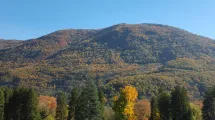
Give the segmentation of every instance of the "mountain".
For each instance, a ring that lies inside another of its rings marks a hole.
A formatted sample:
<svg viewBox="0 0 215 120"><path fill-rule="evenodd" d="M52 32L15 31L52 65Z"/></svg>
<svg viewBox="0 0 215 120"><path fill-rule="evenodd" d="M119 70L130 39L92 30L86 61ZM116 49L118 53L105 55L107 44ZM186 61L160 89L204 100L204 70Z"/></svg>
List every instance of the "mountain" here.
<svg viewBox="0 0 215 120"><path fill-rule="evenodd" d="M24 42L20 40L6 40L0 39L0 49L6 49L18 46L22 44Z"/></svg>
<svg viewBox="0 0 215 120"><path fill-rule="evenodd" d="M72 87L77 86L82 86L87 79L93 79L97 81L97 85L104 89L106 94L110 97L114 95L116 90L125 85L134 85L138 90L140 96L150 96L157 93L160 87L162 87L166 90L170 90L177 85L182 85L189 90L190 96L192 98L200 98L208 87L215 84L215 79L213 76L215 73L215 44L213 40L209 38L193 34L187 31L177 28L165 25L155 24L119 24L107 28L92 30L78 29L80 30L70 29L57 31L47 35L34 39L28 40L14 46L13 45L5 49L0 49L0 74L1 78L0 85L33 87L42 92L50 92L60 90L71 90Z"/></svg>

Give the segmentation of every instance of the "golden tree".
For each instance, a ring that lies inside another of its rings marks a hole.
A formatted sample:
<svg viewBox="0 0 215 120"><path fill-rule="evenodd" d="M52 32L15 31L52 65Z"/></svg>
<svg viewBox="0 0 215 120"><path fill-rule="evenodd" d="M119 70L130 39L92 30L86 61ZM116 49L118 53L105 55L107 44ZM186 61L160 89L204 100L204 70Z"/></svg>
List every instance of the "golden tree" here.
<svg viewBox="0 0 215 120"><path fill-rule="evenodd" d="M120 96L118 97L114 97L115 102L114 107L115 112L116 114L116 118L119 119L135 120L135 116L134 111L135 100L137 99L138 93L135 87L129 86L125 86L125 87L121 89L120 94Z"/></svg>

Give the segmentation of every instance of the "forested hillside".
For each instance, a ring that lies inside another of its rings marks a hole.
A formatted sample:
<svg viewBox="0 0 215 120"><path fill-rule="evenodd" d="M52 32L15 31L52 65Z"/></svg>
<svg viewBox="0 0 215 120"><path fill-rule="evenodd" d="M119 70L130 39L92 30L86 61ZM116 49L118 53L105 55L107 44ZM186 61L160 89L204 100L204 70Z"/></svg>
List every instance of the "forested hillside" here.
<svg viewBox="0 0 215 120"><path fill-rule="evenodd" d="M18 40L6 40L0 39L0 49L6 49L18 46L24 43L22 42L24 41Z"/></svg>
<svg viewBox="0 0 215 120"><path fill-rule="evenodd" d="M47 35L38 38L25 41L11 44L3 45L0 51L0 84L10 86L20 86L36 88L40 92L44 94L54 94L55 91L61 90L70 91L73 87L82 86L85 81L89 79L95 80L98 86L104 90L107 98L112 98L121 86L132 85L136 87L140 96L148 97L158 93L158 89L161 87L166 90L170 90L177 85L183 85L188 91L190 98L201 98L208 87L215 84L215 44L213 40L208 38L193 34L187 31L177 28L165 25L153 24L137 24L133 25L127 24L119 24L107 28L94 30L77 30L73 29L57 31ZM0 41L2 46L3 41Z"/></svg>

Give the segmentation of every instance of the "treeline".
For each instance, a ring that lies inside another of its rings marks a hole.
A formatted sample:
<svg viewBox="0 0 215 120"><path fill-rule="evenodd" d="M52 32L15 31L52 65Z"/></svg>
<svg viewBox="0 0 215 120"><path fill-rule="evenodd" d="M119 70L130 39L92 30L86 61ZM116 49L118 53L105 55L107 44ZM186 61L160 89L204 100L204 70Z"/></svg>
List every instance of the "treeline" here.
<svg viewBox="0 0 215 120"><path fill-rule="evenodd" d="M71 95L68 100L66 96L63 92L60 92L57 96L57 107L55 104L55 100L53 97L43 96L42 97L37 94L33 89L23 88L15 88L1 87L0 92L0 120L86 120L84 119L93 120L103 120L105 119L103 114L104 112L104 94L100 91L98 91L96 86L94 82L92 81L87 81L85 86L81 89L82 88L74 88L71 93ZM69 105L68 103L69 100Z"/></svg>
<svg viewBox="0 0 215 120"><path fill-rule="evenodd" d="M151 109L150 120L203 120L214 120L215 118L215 105L214 107L215 101L215 87L210 89L206 92L204 100L202 109L198 106L190 102L189 99L188 94L185 88L184 88L177 86L170 94L161 90L158 96L156 96L152 97L150 102L151 104Z"/></svg>
<svg viewBox="0 0 215 120"><path fill-rule="evenodd" d="M85 84L85 86L78 88L74 88L68 98L62 91L57 96L57 101L54 97L44 96L39 96L33 89L25 88L16 88L0 87L0 120L149 120L215 120L215 87L211 88L206 92L202 107L190 102L189 99L188 94L185 88L177 86L175 89L170 92L167 92L160 89L159 93L151 98L150 103L145 99L143 100L138 100L138 93L135 87L130 86L126 86L120 89L119 93L113 97L112 102L107 100L101 89L96 86L94 82L89 80Z"/></svg>
<svg viewBox="0 0 215 120"><path fill-rule="evenodd" d="M0 90L0 120L41 120L41 118L40 114L38 110L38 96L36 92L32 89L20 88L11 89L13 88L2 87Z"/></svg>

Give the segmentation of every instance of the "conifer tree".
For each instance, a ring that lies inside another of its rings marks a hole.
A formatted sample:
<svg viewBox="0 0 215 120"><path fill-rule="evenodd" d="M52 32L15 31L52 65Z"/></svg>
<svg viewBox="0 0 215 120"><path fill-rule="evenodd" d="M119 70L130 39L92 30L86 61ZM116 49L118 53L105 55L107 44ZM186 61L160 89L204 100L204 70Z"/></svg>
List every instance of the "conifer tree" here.
<svg viewBox="0 0 215 120"><path fill-rule="evenodd" d="M57 103L56 116L56 120L66 120L67 118L67 106L66 97L64 93L62 91L59 96L57 98Z"/></svg>
<svg viewBox="0 0 215 120"><path fill-rule="evenodd" d="M36 92L32 89L31 89L25 94L27 94L27 98L23 98L23 99L27 99L27 102L23 104L26 104L26 106L25 110L28 110L24 112L26 113L26 120L41 120L41 117L37 107L38 105L38 96Z"/></svg>
<svg viewBox="0 0 215 120"><path fill-rule="evenodd" d="M126 116L124 115L124 111L127 104L127 102L125 98L125 96L121 91L119 96L114 96L114 104L113 109L115 113L115 119L118 120L122 120L126 119Z"/></svg>
<svg viewBox="0 0 215 120"><path fill-rule="evenodd" d="M104 116L104 111L105 107L104 109L105 104L105 100L104 91L103 93L102 89L99 89L98 93L99 99L100 104L101 116L103 120L105 119Z"/></svg>
<svg viewBox="0 0 215 120"><path fill-rule="evenodd" d="M31 89L21 88L16 88L14 91L14 93L9 100L8 109L8 119L11 120L39 120L41 119L40 116L39 112L37 108L38 102L38 96L35 91Z"/></svg>
<svg viewBox="0 0 215 120"><path fill-rule="evenodd" d="M159 95L158 100L158 107L160 115L160 119L163 120L170 120L171 114L170 115L171 111L170 98L169 94L165 92L161 92Z"/></svg>
<svg viewBox="0 0 215 120"><path fill-rule="evenodd" d="M0 89L0 120L4 120L4 110L5 104L4 93L2 89Z"/></svg>
<svg viewBox="0 0 215 120"><path fill-rule="evenodd" d="M13 89L11 88L6 87L4 91L5 103L4 114L5 112L4 118L5 120L9 120L9 115L8 117L9 109L9 101L13 94Z"/></svg>
<svg viewBox="0 0 215 120"><path fill-rule="evenodd" d="M101 114L100 104L98 95L98 91L96 86L94 82L90 80L88 81L87 81L86 85L81 93L80 99L79 102L76 113L75 118L75 120L100 120L102 119Z"/></svg>
<svg viewBox="0 0 215 120"><path fill-rule="evenodd" d="M74 88L71 93L70 101L69 102L69 109L68 120L74 120L75 119L76 109L76 108L78 104L79 94L79 90L76 88Z"/></svg>
<svg viewBox="0 0 215 120"><path fill-rule="evenodd" d="M206 93L204 97L202 112L203 112L203 120L214 120L215 118L215 86L211 88L206 92Z"/></svg>
<svg viewBox="0 0 215 120"><path fill-rule="evenodd" d="M186 88L182 88L178 86L177 86L173 92L172 90L171 97L171 103L172 119L175 120L191 120L192 118L191 112L188 99L187 92L185 89Z"/></svg>
<svg viewBox="0 0 215 120"><path fill-rule="evenodd" d="M9 113L8 112L9 120L21 120L26 118L24 116L26 115L25 111L24 111L27 99L26 100L27 96L26 94L27 90L28 89L20 88L16 88L14 91L14 93L10 100L9 101L8 109Z"/></svg>
<svg viewBox="0 0 215 120"><path fill-rule="evenodd" d="M153 96L151 99L150 103L151 107L151 109L150 120L157 120L158 116L157 113L158 115L158 105L157 98Z"/></svg>

